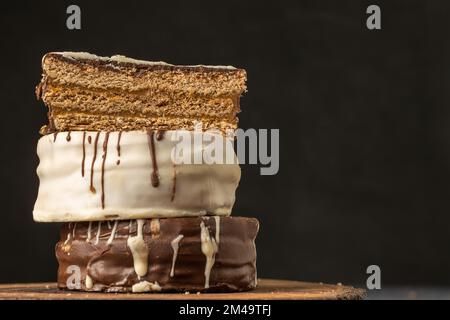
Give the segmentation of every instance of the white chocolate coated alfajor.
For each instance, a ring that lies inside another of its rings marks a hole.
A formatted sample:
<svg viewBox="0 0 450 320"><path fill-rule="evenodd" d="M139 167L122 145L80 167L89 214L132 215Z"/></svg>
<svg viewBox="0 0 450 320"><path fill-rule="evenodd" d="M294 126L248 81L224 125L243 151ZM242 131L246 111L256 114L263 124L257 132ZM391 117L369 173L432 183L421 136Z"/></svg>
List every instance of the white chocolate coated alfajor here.
<svg viewBox="0 0 450 320"><path fill-rule="evenodd" d="M177 217L210 215L229 216L235 200L235 191L239 183L241 172L238 164L176 164L172 159L172 152L178 141L173 138L177 131L156 132L152 131L104 132L90 132L74 131L44 135L38 142L37 151L40 161L37 171L40 182L38 194L33 213L35 222L66 222ZM193 156L204 153L204 144L196 145L190 150ZM201 139L205 134L220 135L216 133L204 133L191 131L192 139L196 135ZM233 144L231 138L226 138L226 148Z"/></svg>

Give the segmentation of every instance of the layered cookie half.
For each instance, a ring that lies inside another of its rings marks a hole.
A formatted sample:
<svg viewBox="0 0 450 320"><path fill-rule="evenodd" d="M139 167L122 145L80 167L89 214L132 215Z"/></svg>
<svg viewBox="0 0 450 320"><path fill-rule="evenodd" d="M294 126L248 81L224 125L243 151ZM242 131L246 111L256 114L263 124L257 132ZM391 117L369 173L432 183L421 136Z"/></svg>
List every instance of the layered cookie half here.
<svg viewBox="0 0 450 320"><path fill-rule="evenodd" d="M49 123L43 127L37 149L40 162L37 170L40 185L33 213L36 222L64 222L56 249L56 255L59 263L58 284L61 289L117 292L191 291L238 291L256 287L256 251L254 243L258 230L257 219L230 217L241 172L233 148L233 138L225 134L227 130L236 128L240 95L245 91L246 72L232 67L200 66L175 66L160 62L141 61L119 56L108 58L85 53L61 52L45 54L42 62L43 76L36 93L47 105ZM215 140L215 153L224 153L231 163L204 161L207 143ZM193 142L181 151L183 158L195 161L176 161L181 136Z"/></svg>
<svg viewBox="0 0 450 320"><path fill-rule="evenodd" d="M42 60L43 78L36 91L49 108L49 125L44 128L42 132L78 130L114 131L144 129L161 129L165 130L182 129L192 130L197 122L201 122L204 129L235 129L237 125L237 114L240 110L239 98L246 89L246 70L225 66L176 66L161 62L154 62L131 59L123 56L101 57L87 53L65 52L53 52L45 55Z"/></svg>

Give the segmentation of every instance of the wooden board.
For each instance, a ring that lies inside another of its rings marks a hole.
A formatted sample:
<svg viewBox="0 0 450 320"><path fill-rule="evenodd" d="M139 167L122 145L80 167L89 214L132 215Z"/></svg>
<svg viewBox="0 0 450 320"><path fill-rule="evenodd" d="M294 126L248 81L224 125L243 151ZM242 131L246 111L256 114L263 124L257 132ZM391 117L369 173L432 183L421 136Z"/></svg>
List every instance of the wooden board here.
<svg viewBox="0 0 450 320"><path fill-rule="evenodd" d="M55 300L90 299L91 300L115 299L126 300L281 300L307 300L316 299L325 300L348 299L363 299L366 291L347 286L283 280L263 279L259 279L258 287L254 290L246 292L236 293L208 293L200 294L192 293L188 294L180 293L146 293L142 294L126 293L94 293L58 290L55 283L4 284L0 286L0 299Z"/></svg>

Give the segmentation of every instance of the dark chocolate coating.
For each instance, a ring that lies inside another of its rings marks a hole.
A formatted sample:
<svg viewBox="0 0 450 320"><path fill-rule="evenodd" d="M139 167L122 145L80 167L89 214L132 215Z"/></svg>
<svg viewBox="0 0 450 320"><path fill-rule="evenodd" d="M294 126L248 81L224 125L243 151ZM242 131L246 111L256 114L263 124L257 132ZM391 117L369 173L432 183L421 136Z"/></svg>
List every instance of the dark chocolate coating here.
<svg viewBox="0 0 450 320"><path fill-rule="evenodd" d="M103 221L98 244L95 244L98 226L98 222L91 222L91 240L87 242L88 222L65 224L61 228L60 239L56 246L56 255L59 263L58 276L58 287L64 289L69 289L67 284L75 265L80 271L80 284L77 288L69 287L76 290L116 292L130 292L134 284L144 280L153 283L158 282L162 292L171 291L187 291L216 292L249 290L256 286L256 250L254 242L260 224L255 218L235 217L220 217L220 241L210 275L210 287L205 289L205 270L206 258L201 249L201 221L208 228L211 238L215 238L216 222L213 217L186 217L188 218L146 219L143 229L143 236L148 252L148 273L139 279L134 269L133 256L127 242L129 235L136 236L137 224L134 219L129 231L130 221L119 221L114 239L111 244L107 244L114 222L111 222L111 229ZM170 277L173 256L172 241L181 234L184 236L180 242L174 270L174 276ZM86 274L92 279L93 288L86 288Z"/></svg>

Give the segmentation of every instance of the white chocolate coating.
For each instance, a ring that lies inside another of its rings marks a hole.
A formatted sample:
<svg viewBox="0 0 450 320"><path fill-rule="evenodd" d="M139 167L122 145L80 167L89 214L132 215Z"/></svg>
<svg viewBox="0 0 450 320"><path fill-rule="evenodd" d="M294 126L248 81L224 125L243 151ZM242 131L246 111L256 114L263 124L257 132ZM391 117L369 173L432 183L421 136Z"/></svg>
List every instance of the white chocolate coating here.
<svg viewBox="0 0 450 320"><path fill-rule="evenodd" d="M238 164L174 164L170 155L177 142L172 140L175 131L167 131L162 140L154 141L156 162L158 169L159 184L156 188L151 183L152 167L152 159L149 152L148 133L144 131L122 132L120 140L120 157L117 150L118 132L110 132L106 147L106 157L104 164L102 189L102 169L106 132L101 132L98 137L96 159L93 166L96 132L61 132L56 137L52 134L41 137L38 143L37 150L40 161L37 171L40 181L39 190L33 213L35 221L46 222L95 221L129 219L199 216L207 214L229 216L235 200L235 191L239 183L241 171ZM193 156L205 149L200 146L192 149ZM83 134L84 138L84 177L81 172L83 157ZM92 182L95 192L90 191L91 167L92 165ZM192 136L212 133L192 132ZM101 200L102 192L104 196L104 208ZM231 140L226 141L231 144Z"/></svg>
<svg viewBox="0 0 450 320"><path fill-rule="evenodd" d="M139 293L157 291L161 291L161 288L157 282L153 283L146 281L142 281L138 283L137 283L132 286L132 292L135 293Z"/></svg>
<svg viewBox="0 0 450 320"><path fill-rule="evenodd" d="M85 52L51 52L54 54L58 54L70 59L81 60L97 60L109 62L114 61L114 62L125 63L148 65L153 66L151 65L176 66L162 61L152 61L140 60L131 58L121 55L114 55L110 57L99 56L97 55ZM236 68L232 66L212 65L179 65L176 67L186 67L190 68L203 67L213 69L220 69L235 70Z"/></svg>

